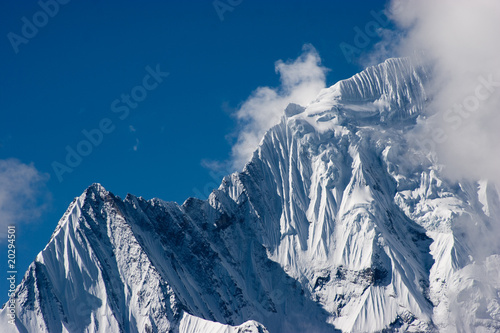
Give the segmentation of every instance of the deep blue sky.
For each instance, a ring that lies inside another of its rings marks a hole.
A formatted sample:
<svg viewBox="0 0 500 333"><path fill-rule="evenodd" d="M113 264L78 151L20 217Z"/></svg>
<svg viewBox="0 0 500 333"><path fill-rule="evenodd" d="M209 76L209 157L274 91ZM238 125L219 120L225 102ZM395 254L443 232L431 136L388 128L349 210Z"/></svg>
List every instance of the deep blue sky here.
<svg viewBox="0 0 500 333"><path fill-rule="evenodd" d="M122 197L129 193L148 198L156 197L181 203L188 197L202 194L215 182L209 171L200 164L203 159L222 160L228 159L237 125L230 113L259 86L279 86L279 79L274 70L275 60L296 59L305 43L313 44L322 58L324 66L331 69L327 77L328 86L360 71L360 66L347 61L338 44L343 42L354 45L355 27L363 29L368 22L374 21L371 10L380 11L384 6L384 1L244 1L219 17L212 1L146 1L141 3L129 1L72 1L59 7L59 12L40 28L36 36L19 45L17 54L7 36L11 32L22 36L23 16L33 23L33 16L42 9L36 1L1 1L0 6L0 113L0 160L15 158L26 164L32 163L37 170L49 176L40 201L47 206L35 221L19 221L17 229L18 283L29 264L48 241L58 221L73 198L94 182L100 182L105 188ZM82 130L96 129L103 118L110 118L115 131L104 135L101 143L70 173L64 173L60 182L52 167L54 160L64 164L68 145L74 149L84 137ZM122 121L110 108L112 102L142 82L148 65L154 69L157 65L169 75ZM7 285L4 277L0 281L0 302L6 301ZM4 244L2 248L1 276L5 276L7 254ZM220 0L224 3L237 3L237 0Z"/></svg>

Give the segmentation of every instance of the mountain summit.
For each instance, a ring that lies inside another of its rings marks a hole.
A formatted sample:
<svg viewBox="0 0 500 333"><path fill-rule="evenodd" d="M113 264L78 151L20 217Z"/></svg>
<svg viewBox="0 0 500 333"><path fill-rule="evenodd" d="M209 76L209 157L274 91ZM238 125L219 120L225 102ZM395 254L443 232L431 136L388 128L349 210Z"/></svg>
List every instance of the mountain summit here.
<svg viewBox="0 0 500 333"><path fill-rule="evenodd" d="M307 106L289 104L280 122L269 130L243 171L226 176L206 201L189 197L182 205L155 199L148 200L130 195L123 200L95 183L70 204L47 245L32 263L16 290L17 316L14 326L8 323L8 310L4 307L0 314L2 332L271 332L454 332L491 332L500 331L500 250L495 232L500 219L499 189L486 180L455 182L442 177L442 166L407 137L426 105L427 97L424 87L429 74L412 59L388 59L324 90Z"/></svg>

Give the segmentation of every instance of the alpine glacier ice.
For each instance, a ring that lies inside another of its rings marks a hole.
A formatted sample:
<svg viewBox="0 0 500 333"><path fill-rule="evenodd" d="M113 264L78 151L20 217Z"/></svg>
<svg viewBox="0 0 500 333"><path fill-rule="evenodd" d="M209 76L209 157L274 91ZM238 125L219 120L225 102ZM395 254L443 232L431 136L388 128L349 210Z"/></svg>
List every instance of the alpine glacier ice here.
<svg viewBox="0 0 500 333"><path fill-rule="evenodd" d="M500 332L500 244L497 240L500 220L499 189L486 180L454 182L442 177L442 168L429 152L421 151L406 133L413 128L427 101L424 86L429 74L411 59L388 60L323 90L308 106L288 105L279 124L267 132L253 156L242 172L228 175L206 201L190 198L181 205L156 199L148 200L130 195L123 200L96 183L74 200L60 221L50 241L29 268L16 291L17 307L16 325L9 325L5 307L0 313L0 326L10 332L359 332Z"/></svg>

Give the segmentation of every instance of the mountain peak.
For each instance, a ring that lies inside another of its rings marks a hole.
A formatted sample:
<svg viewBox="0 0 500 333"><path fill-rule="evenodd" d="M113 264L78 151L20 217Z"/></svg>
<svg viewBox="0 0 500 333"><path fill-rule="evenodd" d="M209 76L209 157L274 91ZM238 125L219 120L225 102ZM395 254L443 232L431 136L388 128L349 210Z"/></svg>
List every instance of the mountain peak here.
<svg viewBox="0 0 500 333"><path fill-rule="evenodd" d="M331 120L337 123L341 119L344 123L357 124L390 124L414 118L423 111L427 99L424 87L428 79L428 72L417 60L409 58L391 58L380 64L368 68L348 79L342 80L330 87L322 90L316 99L305 108L305 112L298 112L298 107L292 106L284 112L290 117L300 113L299 117L306 117L316 120L310 124L316 123L316 127L320 129L328 127L325 123Z"/></svg>
<svg viewBox="0 0 500 333"><path fill-rule="evenodd" d="M94 198L98 197L102 199L104 199L107 195L111 194L99 183L93 183L83 192L82 196L90 196Z"/></svg>
<svg viewBox="0 0 500 333"><path fill-rule="evenodd" d="M500 219L498 190L484 183L453 184L440 175L440 168L407 141L399 123L412 120L425 106L426 71L410 59L390 59L320 92L316 100L305 106L288 104L281 122L269 130L243 171L227 176L207 200L189 199L181 206L157 199L147 200L131 195L122 200L95 183L72 202L46 247L37 257L17 289L17 326L7 325L7 308L0 311L0 325L14 332L180 332L185 333L242 331L268 332L433 332L439 329L469 328L469 332L500 328L498 295L498 254L481 252L486 268L471 261L477 247L473 240L492 239L491 225Z"/></svg>

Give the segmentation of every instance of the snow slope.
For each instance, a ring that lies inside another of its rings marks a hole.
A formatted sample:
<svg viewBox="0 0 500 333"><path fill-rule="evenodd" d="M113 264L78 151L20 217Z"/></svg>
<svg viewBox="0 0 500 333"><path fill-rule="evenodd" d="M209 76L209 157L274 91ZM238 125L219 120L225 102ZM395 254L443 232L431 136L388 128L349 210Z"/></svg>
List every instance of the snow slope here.
<svg viewBox="0 0 500 333"><path fill-rule="evenodd" d="M7 324L7 309L0 311L0 326L10 332L239 332L491 332L500 331L500 244L497 240L500 221L499 190L487 180L452 182L442 177L442 167L426 152L419 151L406 134L415 126L415 120L425 107L427 97L424 88L428 73L409 59L390 59L322 91L308 106L288 105L279 124L267 132L253 156L242 172L226 176L206 201L190 198L183 205L129 195L123 200L96 183L74 200L59 223L49 243L33 262L16 291L18 317L15 326Z"/></svg>

